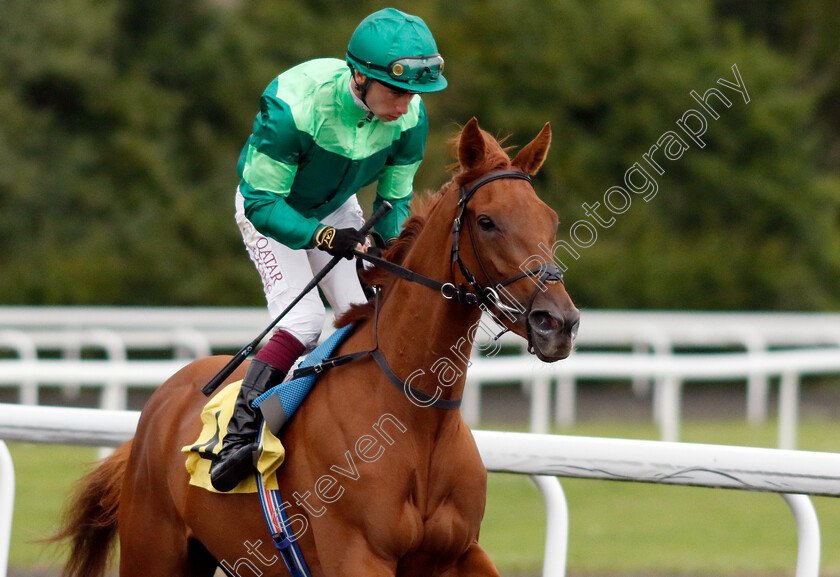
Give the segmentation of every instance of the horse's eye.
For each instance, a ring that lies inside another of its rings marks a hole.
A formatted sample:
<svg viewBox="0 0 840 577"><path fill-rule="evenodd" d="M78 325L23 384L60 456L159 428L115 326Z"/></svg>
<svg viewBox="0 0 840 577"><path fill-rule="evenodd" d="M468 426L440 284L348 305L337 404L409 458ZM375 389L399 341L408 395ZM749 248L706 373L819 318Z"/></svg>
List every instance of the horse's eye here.
<svg viewBox="0 0 840 577"><path fill-rule="evenodd" d="M492 230L496 228L495 224L494 224L493 220L485 215L480 215L477 220L477 223L481 230L486 231Z"/></svg>

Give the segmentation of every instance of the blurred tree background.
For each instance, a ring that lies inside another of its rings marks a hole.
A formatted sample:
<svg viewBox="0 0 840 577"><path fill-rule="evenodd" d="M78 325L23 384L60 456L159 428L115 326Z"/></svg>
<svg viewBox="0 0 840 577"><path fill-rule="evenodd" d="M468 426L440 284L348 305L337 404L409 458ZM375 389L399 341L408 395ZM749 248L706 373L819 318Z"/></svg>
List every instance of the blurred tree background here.
<svg viewBox="0 0 840 577"><path fill-rule="evenodd" d="M689 92L718 87L732 102L732 107L715 106L721 118L708 120L704 149L692 144L678 160L661 160L665 175L654 174L659 192L647 202L634 193L631 206L574 259L566 259L568 288L579 306L605 308L746 309L836 310L840 303L840 6L832 0L793 0L693 2L584 0L429 0L420 4L394 0L393 6L422 16L429 24L446 59L450 89L426 98L432 129L417 189L436 189L448 179L449 138L473 115L486 130L521 147L549 120L554 132L553 148L536 186L561 217L558 238L569 239L569 225L587 217L581 203L599 203L610 186L623 185L624 175L689 108L699 109ZM342 55L355 25L382 3L329 0L61 0L37 3L21 0L0 0L0 299L3 304L259 305L265 301L232 217L238 153L248 135L261 92L275 74L305 59ZM737 64L751 102L715 82L720 78L734 82L732 64Z"/></svg>

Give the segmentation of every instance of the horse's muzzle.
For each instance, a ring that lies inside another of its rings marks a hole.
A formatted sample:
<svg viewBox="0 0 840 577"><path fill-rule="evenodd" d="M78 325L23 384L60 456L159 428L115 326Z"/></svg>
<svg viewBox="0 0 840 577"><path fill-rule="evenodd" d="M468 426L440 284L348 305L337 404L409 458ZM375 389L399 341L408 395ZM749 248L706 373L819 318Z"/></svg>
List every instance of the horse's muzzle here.
<svg viewBox="0 0 840 577"><path fill-rule="evenodd" d="M545 362L553 362L568 357L572 350L574 341L578 330L580 318L579 310L572 305L565 311L553 311L542 309L532 310L528 315L527 321L529 330L529 345L539 359Z"/></svg>

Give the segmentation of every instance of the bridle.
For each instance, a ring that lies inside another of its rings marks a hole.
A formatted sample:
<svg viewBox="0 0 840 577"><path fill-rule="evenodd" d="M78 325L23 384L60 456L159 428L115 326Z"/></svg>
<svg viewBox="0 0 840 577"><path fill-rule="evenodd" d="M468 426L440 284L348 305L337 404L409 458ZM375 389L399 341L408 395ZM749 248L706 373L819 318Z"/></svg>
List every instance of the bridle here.
<svg viewBox="0 0 840 577"><path fill-rule="evenodd" d="M526 317L536 294L547 282L563 282L563 272L552 262L543 262L539 267L521 272L491 286L481 284L463 261L460 253L461 234L465 219L466 209L470 200L480 188L496 180L503 179L517 179L532 182L530 177L523 172L512 170L499 170L484 175L469 186L461 185L459 189L458 213L454 219L452 227L453 238L451 250L451 265L457 264L467 284L460 283L456 286L453 273L453 281L444 283L428 277L384 259L355 250L356 256L406 280L420 284L439 291L444 298L479 307L486 311L492 306L499 310L513 315L523 313L521 309L512 307L502 301L497 288L504 288L526 277L535 277L535 289L526 311ZM467 225L472 243L474 257L485 278L490 278L476 249L471 226Z"/></svg>
<svg viewBox="0 0 840 577"><path fill-rule="evenodd" d="M459 199L458 206L460 210L453 223L453 240L451 254L451 263L457 263L462 274L477 296L480 304L496 306L499 310L514 313L520 312L501 301L497 290L492 286L482 286L460 257L460 235L463 224L468 202L480 188L489 183L501 179L515 179L524 180L532 184L530 176L520 171L508 170L498 170L485 175L467 187L461 185L459 189ZM529 302L529 310L537 291L546 281L563 282L562 271L553 263L543 262L540 267L524 271L505 280L496 283L495 287L503 288L517 281L527 277L537 277L535 292ZM472 227L468 225L468 229L472 243L474 257L485 278L489 278L480 256L477 251L473 236Z"/></svg>

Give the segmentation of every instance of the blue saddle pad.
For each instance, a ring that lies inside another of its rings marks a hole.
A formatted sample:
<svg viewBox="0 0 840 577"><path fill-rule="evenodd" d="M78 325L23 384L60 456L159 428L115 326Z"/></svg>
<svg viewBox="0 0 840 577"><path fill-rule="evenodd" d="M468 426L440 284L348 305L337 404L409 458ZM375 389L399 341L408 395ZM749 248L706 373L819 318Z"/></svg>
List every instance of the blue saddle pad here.
<svg viewBox="0 0 840 577"><path fill-rule="evenodd" d="M283 426L297 409L316 381L320 374L316 373L287 381L268 390L258 397L252 404L260 409L272 433L277 434ZM352 325L347 325L337 330L306 357L300 364L300 368L316 365L329 358L337 347L349 334L352 330Z"/></svg>

